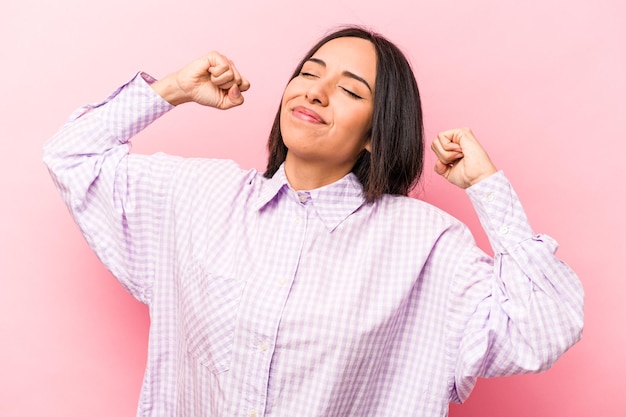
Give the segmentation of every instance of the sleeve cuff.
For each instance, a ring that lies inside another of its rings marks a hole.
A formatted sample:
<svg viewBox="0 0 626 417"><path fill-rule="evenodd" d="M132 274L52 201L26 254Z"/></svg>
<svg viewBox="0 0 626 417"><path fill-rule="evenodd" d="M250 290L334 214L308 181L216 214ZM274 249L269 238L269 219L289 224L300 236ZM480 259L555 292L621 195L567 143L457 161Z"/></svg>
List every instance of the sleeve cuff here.
<svg viewBox="0 0 626 417"><path fill-rule="evenodd" d="M517 195L503 172L499 171L482 181L466 189L468 195L477 213L481 223L490 241L495 253L502 253L522 241L532 238L533 233L525 213Z"/></svg>
<svg viewBox="0 0 626 417"><path fill-rule="evenodd" d="M156 80L144 72L138 72L130 81L121 86L102 102L92 106L93 109L99 107L99 117L110 132L120 143L124 143L174 107L155 92L149 85Z"/></svg>

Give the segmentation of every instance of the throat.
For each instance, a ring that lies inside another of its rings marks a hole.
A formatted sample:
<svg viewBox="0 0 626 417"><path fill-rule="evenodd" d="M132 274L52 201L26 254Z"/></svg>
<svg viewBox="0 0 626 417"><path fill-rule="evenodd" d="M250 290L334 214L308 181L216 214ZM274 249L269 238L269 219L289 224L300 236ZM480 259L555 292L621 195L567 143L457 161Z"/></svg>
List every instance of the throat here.
<svg viewBox="0 0 626 417"><path fill-rule="evenodd" d="M352 169L353 164L347 164L344 166L329 166L329 164L304 161L294 157L288 153L285 162L285 174L290 185L295 191L312 190L325 186L335 182L347 175Z"/></svg>

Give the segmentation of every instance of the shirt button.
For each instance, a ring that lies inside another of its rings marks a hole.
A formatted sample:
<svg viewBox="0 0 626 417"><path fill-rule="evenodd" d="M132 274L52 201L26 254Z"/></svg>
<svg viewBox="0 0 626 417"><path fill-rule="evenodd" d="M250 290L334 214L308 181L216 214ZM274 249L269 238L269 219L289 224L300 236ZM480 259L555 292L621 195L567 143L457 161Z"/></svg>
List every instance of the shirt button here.
<svg viewBox="0 0 626 417"><path fill-rule="evenodd" d="M499 234L504 235L505 235L509 232L509 228L506 226L500 226L498 230Z"/></svg>
<svg viewBox="0 0 626 417"><path fill-rule="evenodd" d="M278 284L281 286L285 285L287 281L284 277L282 277L278 279Z"/></svg>
<svg viewBox="0 0 626 417"><path fill-rule="evenodd" d="M261 340L259 344L259 348L262 352L266 352L268 349L268 345L266 341L265 340Z"/></svg>
<svg viewBox="0 0 626 417"><path fill-rule="evenodd" d="M293 221L294 224L300 224L301 222L301 218L297 216L294 216Z"/></svg>
<svg viewBox="0 0 626 417"><path fill-rule="evenodd" d="M305 193L301 193L299 194L298 195L299 199L301 203L302 203L306 202L308 197L307 196Z"/></svg>
<svg viewBox="0 0 626 417"><path fill-rule="evenodd" d="M256 410L252 409L251 411L250 409L250 417L257 417L257 413Z"/></svg>
<svg viewBox="0 0 626 417"><path fill-rule="evenodd" d="M485 200L485 201L489 202L493 202L495 199L495 197L494 193L490 193L486 195Z"/></svg>

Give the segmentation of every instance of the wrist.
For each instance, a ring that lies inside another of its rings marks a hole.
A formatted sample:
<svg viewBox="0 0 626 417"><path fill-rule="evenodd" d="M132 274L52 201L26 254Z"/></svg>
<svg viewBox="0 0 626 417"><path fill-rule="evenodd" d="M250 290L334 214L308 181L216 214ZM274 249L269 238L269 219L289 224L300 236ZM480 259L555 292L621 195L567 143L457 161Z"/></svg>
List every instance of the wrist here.
<svg viewBox="0 0 626 417"><path fill-rule="evenodd" d="M495 166L491 165L493 166L488 170L484 171L482 174L475 178L469 181L469 187L470 187L484 180L489 177L498 172L498 171Z"/></svg>
<svg viewBox="0 0 626 417"><path fill-rule="evenodd" d="M161 96L165 100L172 105L175 106L182 104L189 101L186 94L181 90L177 82L175 77L172 75L168 75L168 76L151 84L151 86L155 92Z"/></svg>

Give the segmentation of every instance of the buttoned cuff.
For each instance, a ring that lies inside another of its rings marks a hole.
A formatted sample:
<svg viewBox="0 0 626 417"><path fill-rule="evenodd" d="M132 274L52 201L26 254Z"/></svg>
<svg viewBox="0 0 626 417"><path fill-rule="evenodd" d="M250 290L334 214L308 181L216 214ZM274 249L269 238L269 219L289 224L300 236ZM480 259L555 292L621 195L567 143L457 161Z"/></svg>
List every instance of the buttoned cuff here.
<svg viewBox="0 0 626 417"><path fill-rule="evenodd" d="M502 171L498 172L466 189L468 195L477 213L481 223L491 243L494 253L504 253L510 248L525 240L532 238L533 233L523 208L516 193Z"/></svg>

